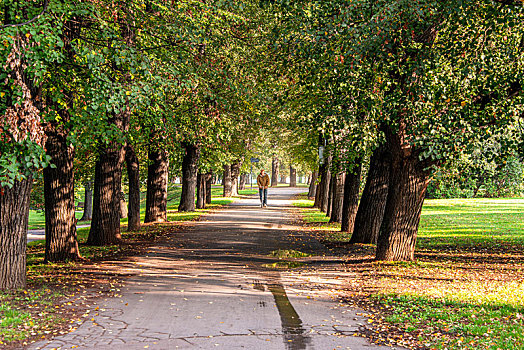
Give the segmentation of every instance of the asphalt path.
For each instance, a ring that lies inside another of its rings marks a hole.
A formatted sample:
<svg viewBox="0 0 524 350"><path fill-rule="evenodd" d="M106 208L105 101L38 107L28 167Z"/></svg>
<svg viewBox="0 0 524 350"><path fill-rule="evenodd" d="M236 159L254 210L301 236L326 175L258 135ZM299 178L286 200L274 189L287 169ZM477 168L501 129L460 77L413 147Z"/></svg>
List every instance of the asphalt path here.
<svg viewBox="0 0 524 350"><path fill-rule="evenodd" d="M28 230L27 239L27 241L28 243L33 241L40 240L45 240L45 229L34 229L32 230ZM90 225L89 224L85 224L83 225L77 225L77 228L81 228L90 227Z"/></svg>
<svg viewBox="0 0 524 350"><path fill-rule="evenodd" d="M114 263L119 270L132 274L119 296L101 300L89 311L92 316L71 333L50 340L32 344L29 349L281 349L291 350L314 349L391 349L368 343L366 339L357 336L356 332L360 325L367 323L360 311L341 304L329 291L329 283L342 283L343 271L334 270L333 275L319 277L314 271L302 272L273 268L279 260L268 255L274 250L289 248L296 240L297 232L290 223L291 197L305 190L298 188L276 188L269 191L269 207L261 208L256 197L239 200L229 207L208 215L191 227L175 234L165 242L150 249L146 255L132 258L128 261ZM314 240L306 241L304 249L323 251L324 247Z"/></svg>

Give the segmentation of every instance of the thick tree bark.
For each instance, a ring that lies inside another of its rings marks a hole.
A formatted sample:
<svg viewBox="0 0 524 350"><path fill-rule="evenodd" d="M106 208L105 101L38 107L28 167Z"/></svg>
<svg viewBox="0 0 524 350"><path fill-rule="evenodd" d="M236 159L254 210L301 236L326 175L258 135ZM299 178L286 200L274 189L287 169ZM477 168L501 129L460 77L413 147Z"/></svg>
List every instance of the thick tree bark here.
<svg viewBox="0 0 524 350"><path fill-rule="evenodd" d="M127 144L125 158L129 183L129 191L128 214L128 231L140 231L140 189L139 166L139 161L132 146L128 145Z"/></svg>
<svg viewBox="0 0 524 350"><path fill-rule="evenodd" d="M232 195L232 180L231 167L229 164L225 164L227 165L224 165L223 180L223 197L231 197Z"/></svg>
<svg viewBox="0 0 524 350"><path fill-rule="evenodd" d="M310 181L308 194L308 198L314 198L316 199L317 186L316 181L317 183L318 173L317 171L313 171L312 176L311 174Z"/></svg>
<svg viewBox="0 0 524 350"><path fill-rule="evenodd" d="M275 187L278 186L279 170L279 165L280 167L279 160L275 155L272 160L272 164L271 183L271 187Z"/></svg>
<svg viewBox="0 0 524 350"><path fill-rule="evenodd" d="M345 173L341 172L333 176L332 179L334 180L333 189L332 207L331 211L330 220L329 222L333 222L342 223L342 214L344 195L344 191Z"/></svg>
<svg viewBox="0 0 524 350"><path fill-rule="evenodd" d="M323 176L323 182L319 185L321 185L321 194L322 196L320 200L320 208L322 212L326 213L328 209L329 201L329 192L331 180L331 173L330 169L331 165L331 161L332 157L330 156L329 155L325 161L325 166L326 166Z"/></svg>
<svg viewBox="0 0 524 350"><path fill-rule="evenodd" d="M167 192L168 178L169 160L167 151L164 149L154 149L150 148L148 152L148 156L150 163L148 169L146 204L145 223L154 222L165 222L167 219Z"/></svg>
<svg viewBox="0 0 524 350"><path fill-rule="evenodd" d="M238 184L240 172L240 169L242 165L242 162L243 161L239 160L231 164L231 184L232 184L231 188L231 192L232 196L238 196Z"/></svg>
<svg viewBox="0 0 524 350"><path fill-rule="evenodd" d="M357 212L352 236L349 243L376 244L383 218L388 191L388 186L390 171L390 156L385 146L381 146L373 152L370 160L370 164L364 189Z"/></svg>
<svg viewBox="0 0 524 350"><path fill-rule="evenodd" d="M89 221L92 219L93 205L93 182L91 181L86 181L84 184L84 203L83 214L80 220L78 221Z"/></svg>
<svg viewBox="0 0 524 350"><path fill-rule="evenodd" d="M58 130L56 123L49 123L46 129L47 140L45 145L47 155L51 156L51 162L55 167L46 167L43 172L44 178L45 222L45 262L60 262L74 260L80 258L77 239L75 211L74 184L74 168L73 164L74 156L74 147L68 143L66 134L62 131Z"/></svg>
<svg viewBox="0 0 524 350"><path fill-rule="evenodd" d="M29 211L30 195L32 184L32 179L30 179L15 182L13 188L0 188L0 290L8 290L24 288L26 284L26 258L27 234Z"/></svg>
<svg viewBox="0 0 524 350"><path fill-rule="evenodd" d="M124 156L124 151L122 146L114 143L110 147L102 149L98 160L95 167L94 191L93 206L93 216L87 244L101 246L114 244L119 242L121 238L120 223L120 197L121 187L122 167Z"/></svg>
<svg viewBox="0 0 524 350"><path fill-rule="evenodd" d="M389 187L383 219L377 244L376 259L386 261L413 261L420 216L429 178L429 164L420 161L418 152L406 144L405 125L401 124L399 131L393 134L390 129L386 131L386 145L391 155L391 170L389 180Z"/></svg>
<svg viewBox="0 0 524 350"><path fill-rule="evenodd" d="M182 191L180 204L178 208L179 212L195 211L195 191L197 183L198 162L200 155L200 150L198 146L187 143L183 143L183 147L185 148L185 154L183 158L182 167L183 176L182 177Z"/></svg>
<svg viewBox="0 0 524 350"><path fill-rule="evenodd" d="M291 164L290 167L290 187L296 187L297 183L297 175L296 170Z"/></svg>
<svg viewBox="0 0 524 350"><path fill-rule="evenodd" d="M360 186L361 168L361 160L358 160L358 166L351 172L347 172L346 174L344 186L344 194L342 214L341 229L342 232L352 232L354 227L355 219L357 212L358 208L359 190Z"/></svg>
<svg viewBox="0 0 524 350"><path fill-rule="evenodd" d="M205 203L207 204L211 204L212 200L212 186L214 179L214 175L211 173L207 173L205 176Z"/></svg>

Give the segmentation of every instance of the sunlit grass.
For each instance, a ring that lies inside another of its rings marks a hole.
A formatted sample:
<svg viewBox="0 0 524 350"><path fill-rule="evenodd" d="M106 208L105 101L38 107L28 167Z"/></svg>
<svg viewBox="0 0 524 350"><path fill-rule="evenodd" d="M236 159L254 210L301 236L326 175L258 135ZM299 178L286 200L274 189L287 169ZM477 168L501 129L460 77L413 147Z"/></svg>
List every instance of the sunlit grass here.
<svg viewBox="0 0 524 350"><path fill-rule="evenodd" d="M425 201L422 213L417 244L418 260L411 262L375 262L362 268L364 276L376 276L367 280L368 288L379 291L368 295L379 304L378 313L387 323L409 333L409 338L430 349L524 349L524 284L521 277L524 270L524 199L520 198L505 199L442 199ZM307 225L318 225L325 239L331 240L339 232L327 225L328 218L312 207L313 202L302 198L294 203Z"/></svg>

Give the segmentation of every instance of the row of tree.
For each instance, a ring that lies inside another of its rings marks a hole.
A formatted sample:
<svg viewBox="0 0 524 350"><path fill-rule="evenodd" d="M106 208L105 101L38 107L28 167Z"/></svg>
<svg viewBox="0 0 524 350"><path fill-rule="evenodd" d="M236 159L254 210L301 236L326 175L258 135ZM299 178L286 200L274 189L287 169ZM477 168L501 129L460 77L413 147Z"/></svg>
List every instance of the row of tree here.
<svg viewBox="0 0 524 350"><path fill-rule="evenodd" d="M285 92L287 111L305 129L320 135L318 145L324 156L319 170L320 178L315 204L336 221L342 221L343 230L353 230L352 242L377 243L376 258L380 260L413 260L419 221L428 185L437 170L455 160L484 149L486 158L503 157L507 153L522 157L522 130L520 125L524 112L523 76L524 72L524 7L522 1L512 0L421 1L415 0L355 0L351 1L329 1L272 2L281 13L274 41L286 54L281 56L280 73L286 78L287 88ZM360 206L356 205L357 179L364 160L370 164ZM489 147L495 137L498 147Z"/></svg>

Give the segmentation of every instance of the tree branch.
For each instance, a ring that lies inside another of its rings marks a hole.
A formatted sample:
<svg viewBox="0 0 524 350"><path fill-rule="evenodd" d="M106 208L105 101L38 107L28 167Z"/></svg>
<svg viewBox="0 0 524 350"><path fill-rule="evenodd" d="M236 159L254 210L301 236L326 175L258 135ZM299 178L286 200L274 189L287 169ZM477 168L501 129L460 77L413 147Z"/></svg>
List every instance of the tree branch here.
<svg viewBox="0 0 524 350"><path fill-rule="evenodd" d="M48 0L44 0L43 8L41 12L30 20L22 23L14 24L8 24L0 26L0 29L4 29L10 27L17 27L29 24L35 21L43 15L47 10L48 4Z"/></svg>

